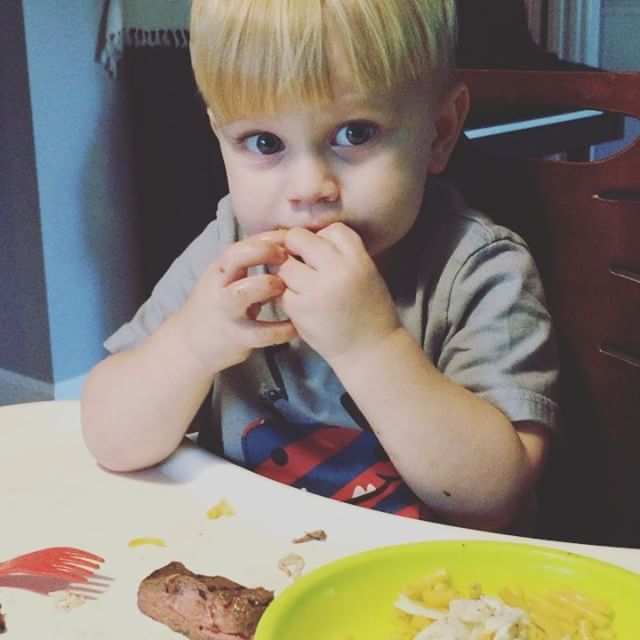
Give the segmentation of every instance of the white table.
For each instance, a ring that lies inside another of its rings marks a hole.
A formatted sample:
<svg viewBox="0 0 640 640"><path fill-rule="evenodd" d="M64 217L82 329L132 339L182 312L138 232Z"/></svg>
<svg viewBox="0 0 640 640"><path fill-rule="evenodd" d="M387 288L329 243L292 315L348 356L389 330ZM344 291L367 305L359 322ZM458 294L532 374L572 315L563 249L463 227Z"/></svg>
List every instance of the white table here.
<svg viewBox="0 0 640 640"><path fill-rule="evenodd" d="M279 591L291 581L277 567L278 560L292 551L304 557L306 572L324 563L355 552L387 544L440 539L482 539L527 540L392 516L322 498L267 480L209 454L187 441L168 461L154 469L128 474L112 474L98 467L85 448L79 431L79 402L46 402L0 407L0 559L48 546L76 546L104 556L106 562L86 592L74 586L73 591L92 598L70 611L62 611L50 595L15 587L15 579L0 577L0 599L9 629L6 640L80 640L175 639L183 637L141 615L135 606L138 583L153 570L175 559L194 571L213 575L220 574L251 586L260 585ZM592 556L640 572L640 550L579 545L537 540L532 542ZM206 511L224 497L236 509L236 516L209 520ZM290 540L308 531L322 528L328 533L328 540L297 545ZM145 535L164 539L167 547L145 546L128 548L128 541ZM43 584L31 584L45 591Z"/></svg>

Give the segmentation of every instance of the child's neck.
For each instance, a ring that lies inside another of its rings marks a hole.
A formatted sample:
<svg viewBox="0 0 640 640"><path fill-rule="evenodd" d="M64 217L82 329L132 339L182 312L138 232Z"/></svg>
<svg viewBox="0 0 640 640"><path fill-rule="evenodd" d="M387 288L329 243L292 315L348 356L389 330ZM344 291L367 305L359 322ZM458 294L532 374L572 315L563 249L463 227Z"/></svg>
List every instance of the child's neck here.
<svg viewBox="0 0 640 640"><path fill-rule="evenodd" d="M374 262L385 282L394 300L399 292L407 287L411 288L411 283L415 278L417 266L414 262L416 258L412 245L415 241L414 227L402 238L397 243L374 258Z"/></svg>
<svg viewBox="0 0 640 640"><path fill-rule="evenodd" d="M390 290L393 290L393 285L396 279L398 270L397 268L398 262L399 248L402 244L402 241L400 241L374 258L374 262L375 264Z"/></svg>

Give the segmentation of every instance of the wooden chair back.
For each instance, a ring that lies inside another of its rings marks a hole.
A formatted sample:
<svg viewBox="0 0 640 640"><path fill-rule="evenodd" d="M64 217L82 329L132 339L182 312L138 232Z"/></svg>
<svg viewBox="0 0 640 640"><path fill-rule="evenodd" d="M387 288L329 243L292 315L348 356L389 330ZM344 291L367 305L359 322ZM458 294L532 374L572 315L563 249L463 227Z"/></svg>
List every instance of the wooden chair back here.
<svg viewBox="0 0 640 640"><path fill-rule="evenodd" d="M563 438L552 455L542 486L542 518L540 536L589 543L640 547L640 139L620 152L597 162L571 162L537 158L497 157L475 148L472 141L463 141L453 157L448 177L458 184L470 203L488 212L499 222L516 230L528 241L541 273L557 334L561 365L561 400ZM640 73L461 70L460 77L469 86L473 107L560 107L601 110L640 118Z"/></svg>

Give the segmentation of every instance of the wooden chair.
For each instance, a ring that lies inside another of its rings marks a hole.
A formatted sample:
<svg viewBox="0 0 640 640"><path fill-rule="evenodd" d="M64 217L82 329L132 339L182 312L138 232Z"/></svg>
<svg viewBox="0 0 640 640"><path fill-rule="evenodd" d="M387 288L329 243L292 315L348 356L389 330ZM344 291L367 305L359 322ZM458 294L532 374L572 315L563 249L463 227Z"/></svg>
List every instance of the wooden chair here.
<svg viewBox="0 0 640 640"><path fill-rule="evenodd" d="M537 158L497 157L475 148L472 141L463 141L454 155L447 176L459 186L472 204L490 213L498 221L516 230L528 241L541 272L556 329L561 361L561 403L564 439L554 452L541 487L542 513L540 536L588 543L640 547L640 139L614 156L596 162L571 162ZM474 107L560 107L594 109L640 117L640 73L461 70L460 76L469 86Z"/></svg>

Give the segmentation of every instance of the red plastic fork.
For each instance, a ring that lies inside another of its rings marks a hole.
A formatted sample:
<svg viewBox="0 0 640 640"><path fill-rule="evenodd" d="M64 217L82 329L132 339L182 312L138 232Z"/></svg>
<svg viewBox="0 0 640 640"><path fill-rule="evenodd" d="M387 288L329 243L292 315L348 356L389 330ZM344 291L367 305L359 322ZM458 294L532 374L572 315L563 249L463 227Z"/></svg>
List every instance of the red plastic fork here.
<svg viewBox="0 0 640 640"><path fill-rule="evenodd" d="M21 574L62 578L72 582L86 582L100 566L104 559L96 555L80 549L69 547L51 547L18 556L8 561L0 562L0 576Z"/></svg>

